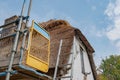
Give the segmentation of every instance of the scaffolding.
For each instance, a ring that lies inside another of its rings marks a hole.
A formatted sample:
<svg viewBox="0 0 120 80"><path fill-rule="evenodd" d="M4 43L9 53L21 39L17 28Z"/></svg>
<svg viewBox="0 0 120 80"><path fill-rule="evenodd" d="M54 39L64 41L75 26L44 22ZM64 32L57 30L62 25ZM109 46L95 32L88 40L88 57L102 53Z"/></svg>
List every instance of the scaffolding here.
<svg viewBox="0 0 120 80"><path fill-rule="evenodd" d="M32 0L30 0L28 9L27 16L24 17L23 14L24 16L25 8L26 0L24 0L20 16L19 17L17 20L13 21L2 26L0 26L0 28L3 28L5 26L10 25L14 23L17 24L17 29L16 29L14 34L5 36L5 37L0 38L0 40L10 37L14 36L15 38L13 47L11 52L11 56L9 64L7 70L4 71L0 73L0 76L6 76L6 79L4 80L10 80L10 76L13 75L20 73L20 74L25 75L30 77L32 75L30 75L32 72L32 74L34 73L35 74L34 77L35 75L34 79L36 76L40 78L39 76L44 77L43 79L46 78L51 80L52 79L51 76L49 76L40 72L36 71L36 70L29 67L28 67L21 65L22 60L22 56L23 56L26 49L25 46L25 42L27 34L29 37L29 30L28 25L30 13L31 10ZM18 68L19 66L19 72L16 68L16 70L11 68L13 68L13 63L15 55L17 52L18 45L19 41L21 35L23 35L21 48L20 49L20 60L19 64ZM22 30L21 31L22 23L23 21L27 21L25 23L25 28ZM29 74L25 73L22 73L21 70L27 71L29 73L31 73Z"/></svg>
<svg viewBox="0 0 120 80"><path fill-rule="evenodd" d="M46 80L46 79L51 80L58 80L64 78L70 78L70 80L73 80L73 70L74 72L73 68L74 62L75 44L75 36L74 38L73 47L73 51L71 55L72 55L72 59L71 63L63 65L64 66L70 65L71 66L70 70L71 68L71 72L70 76L65 76L57 77L58 69L58 67L60 59L59 56L60 58L61 49L63 42L62 38L59 45L59 47L58 54L55 68L54 72L54 76L52 77L36 70L32 68L25 66L24 66L21 64L22 62L23 57L21 56L23 56L25 51L26 51L25 44L26 38L28 34L28 37L30 37L30 34L28 26L29 18L31 9L32 1L33 0L30 0L28 9L27 16L24 17L24 15L23 17L24 11L26 0L24 0L22 8L21 13L18 19L2 26L0 26L0 28L4 28L3 27L14 23L17 24L18 27L17 28L15 31L16 31L14 34L8 35L4 37L0 38L1 41L2 39L14 36L15 38L13 47L11 52L11 56L9 64L10 65L6 68L8 69L0 73L0 76L6 76L6 80L10 80L11 75L15 75L19 73L19 74L30 77L37 79L41 79ZM18 45L19 41L21 35L23 35L22 37L22 41L20 51L20 59L18 67L15 69L13 69L13 63L15 55L17 52ZM27 21L25 23L25 28L22 30L21 31L22 23L23 21ZM28 38L28 42L30 39L31 38ZM30 45L27 45L27 49L29 46ZM34 76L32 75L30 74L34 74ZM24 71L24 72L21 71L25 70ZM18 69L20 70L17 70Z"/></svg>

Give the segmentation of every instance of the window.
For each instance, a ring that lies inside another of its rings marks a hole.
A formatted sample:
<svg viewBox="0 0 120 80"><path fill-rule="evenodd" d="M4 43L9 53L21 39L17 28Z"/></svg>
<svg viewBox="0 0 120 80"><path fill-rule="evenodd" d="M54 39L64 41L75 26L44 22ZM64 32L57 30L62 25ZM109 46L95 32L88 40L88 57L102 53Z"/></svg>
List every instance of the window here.
<svg viewBox="0 0 120 80"><path fill-rule="evenodd" d="M81 69L83 74L85 74L85 70L84 59L83 49L80 47L80 51L81 61Z"/></svg>
<svg viewBox="0 0 120 80"><path fill-rule="evenodd" d="M91 72L86 72L85 69L85 64L84 59L85 61L84 56L84 51L80 46L80 50L81 62L81 69L84 76L84 80L87 80L87 76L91 74Z"/></svg>

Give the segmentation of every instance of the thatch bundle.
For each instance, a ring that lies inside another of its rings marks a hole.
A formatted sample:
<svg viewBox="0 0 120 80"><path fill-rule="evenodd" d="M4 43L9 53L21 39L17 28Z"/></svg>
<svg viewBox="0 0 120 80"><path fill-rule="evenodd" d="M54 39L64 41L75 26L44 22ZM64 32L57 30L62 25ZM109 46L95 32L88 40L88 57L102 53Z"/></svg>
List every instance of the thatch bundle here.
<svg viewBox="0 0 120 80"><path fill-rule="evenodd" d="M70 25L67 21L61 20L51 20L47 22L43 22L42 24L39 24L43 26L43 28L45 28L50 34L50 68L54 68L55 66L55 65L57 58L59 47L60 41L62 38L63 42L61 52L60 58L60 62L59 67L65 64L67 64L69 58L69 54L70 54L73 43L74 32L74 28L70 26Z"/></svg>

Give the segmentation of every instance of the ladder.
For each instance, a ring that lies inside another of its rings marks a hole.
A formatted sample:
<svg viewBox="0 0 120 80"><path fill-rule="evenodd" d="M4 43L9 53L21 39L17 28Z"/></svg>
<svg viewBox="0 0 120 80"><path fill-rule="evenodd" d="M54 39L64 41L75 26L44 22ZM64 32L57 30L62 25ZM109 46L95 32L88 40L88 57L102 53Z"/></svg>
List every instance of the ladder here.
<svg viewBox="0 0 120 80"><path fill-rule="evenodd" d="M58 52L57 59L55 68L53 80L55 80L68 79L73 80L73 73L74 69L73 71L74 67L73 69L74 65L73 67L74 61L75 56L74 58L75 48L75 38L74 36L73 48L73 52L71 54L72 58L71 63L63 65L63 66L67 66L65 67L70 66L70 68L71 72L69 76L65 76L57 77L58 67L60 59L61 49L63 42L62 38L60 41L60 43Z"/></svg>

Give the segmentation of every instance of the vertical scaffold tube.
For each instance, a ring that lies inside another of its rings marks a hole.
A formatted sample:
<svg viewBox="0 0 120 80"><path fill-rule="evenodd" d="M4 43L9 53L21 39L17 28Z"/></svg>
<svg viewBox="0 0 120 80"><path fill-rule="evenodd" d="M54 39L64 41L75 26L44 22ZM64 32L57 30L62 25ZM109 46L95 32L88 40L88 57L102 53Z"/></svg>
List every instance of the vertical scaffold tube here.
<svg viewBox="0 0 120 80"><path fill-rule="evenodd" d="M56 64L54 74L53 80L56 80L57 73L59 62L60 55L61 51L61 47L62 47L63 40L60 40L60 42L58 54Z"/></svg>
<svg viewBox="0 0 120 80"><path fill-rule="evenodd" d="M16 33L16 34L13 47L11 54L11 58L10 61L7 72L6 79L6 80L10 80L10 74L12 73L10 73L12 69L12 65L14 60L14 56L16 52L17 47L19 38L21 26L23 18L24 9L26 0L24 0L21 13L20 18L20 19Z"/></svg>
<svg viewBox="0 0 120 80"><path fill-rule="evenodd" d="M28 28L27 28L29 20L30 13L32 4L32 0L30 0L28 9L27 16L28 18L26 20L25 28L27 31L25 31L23 36L22 45L20 51L20 60L19 64L21 64L23 57L24 52L25 48L24 50L25 46L25 42L26 38L28 32ZM28 35L29 35L29 34L28 33Z"/></svg>

